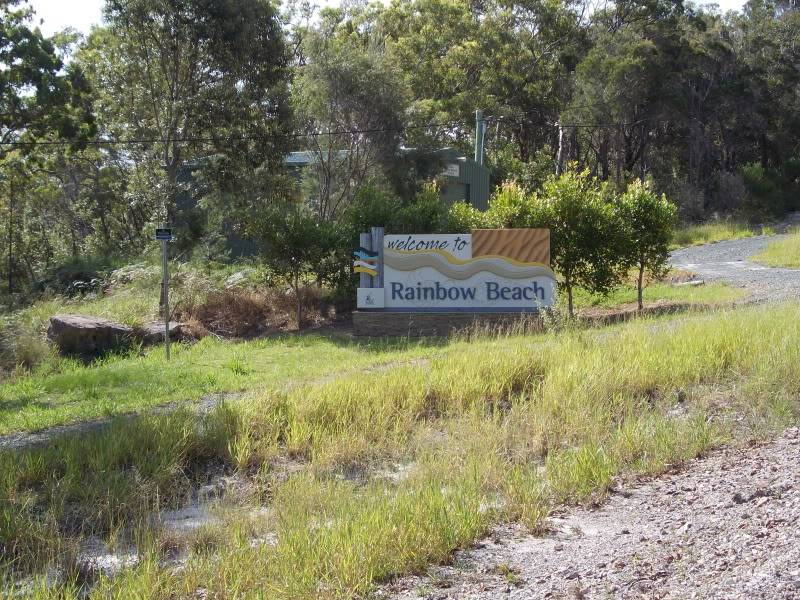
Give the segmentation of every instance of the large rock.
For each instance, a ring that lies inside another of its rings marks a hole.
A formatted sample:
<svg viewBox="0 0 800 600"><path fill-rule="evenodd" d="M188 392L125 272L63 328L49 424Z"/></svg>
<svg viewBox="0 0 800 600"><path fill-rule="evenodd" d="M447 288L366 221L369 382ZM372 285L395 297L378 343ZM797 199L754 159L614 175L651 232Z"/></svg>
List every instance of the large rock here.
<svg viewBox="0 0 800 600"><path fill-rule="evenodd" d="M49 339L56 345L62 353L84 356L95 356L125 346L131 342L133 334L133 329L127 326L104 319L80 315L56 315L50 318L50 323L47 334Z"/></svg>
<svg viewBox="0 0 800 600"><path fill-rule="evenodd" d="M164 330L165 332L164 322L149 322L136 329L135 334L136 338L141 341L144 345L152 345L164 342ZM169 327L170 341L180 341L186 339L186 334L183 323L175 322L170 322Z"/></svg>

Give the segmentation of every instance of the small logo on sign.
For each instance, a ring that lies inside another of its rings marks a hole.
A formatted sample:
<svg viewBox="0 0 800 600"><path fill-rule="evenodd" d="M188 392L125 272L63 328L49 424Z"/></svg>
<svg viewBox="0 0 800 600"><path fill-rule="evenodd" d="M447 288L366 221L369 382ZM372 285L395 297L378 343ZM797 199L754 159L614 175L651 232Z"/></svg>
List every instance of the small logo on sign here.
<svg viewBox="0 0 800 600"><path fill-rule="evenodd" d="M378 274L378 267L379 253L361 247L353 252L353 271L356 273L363 273L375 278Z"/></svg>

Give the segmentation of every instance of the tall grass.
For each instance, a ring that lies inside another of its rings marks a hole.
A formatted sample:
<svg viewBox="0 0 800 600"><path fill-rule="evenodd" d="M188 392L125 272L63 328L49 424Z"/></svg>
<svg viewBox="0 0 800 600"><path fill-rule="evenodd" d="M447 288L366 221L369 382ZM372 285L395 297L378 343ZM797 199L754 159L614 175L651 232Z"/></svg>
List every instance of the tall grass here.
<svg viewBox="0 0 800 600"><path fill-rule="evenodd" d="M730 219L712 221L701 224L689 225L678 228L674 233L672 245L675 248L712 243L720 241L745 238L754 236L758 233L745 223ZM768 227L764 227L760 234L768 235L774 232Z"/></svg>
<svg viewBox="0 0 800 600"><path fill-rule="evenodd" d="M0 382L0 435L16 431L30 431L67 423L134 412L172 402L192 401L211 393L245 391L263 387L281 387L297 379L309 380L331 374L363 369L390 361L409 359L429 352L431 347L423 342L407 342L353 341L343 338L308 335L300 337L283 336L246 342L232 343L209 337L193 345L174 344L171 362L164 362L162 347L112 356L88 365L75 360L61 359L55 365L46 363L28 373Z"/></svg>
<svg viewBox="0 0 800 600"><path fill-rule="evenodd" d="M665 282L652 282L644 289L644 296L645 302L669 302L711 306L735 301L741 299L746 294L743 290L720 283L709 283L699 286L678 286ZM605 295L599 295L591 294L580 288L575 293L575 305L582 307L596 307L610 309L617 308L623 305L634 305L637 301L637 289L635 285L625 284ZM559 298L559 302L564 302L564 298Z"/></svg>
<svg viewBox="0 0 800 600"><path fill-rule="evenodd" d="M184 413L156 418L126 432L126 441L113 441L125 428L18 455L1 454L0 543L17 568L43 567L40 557L56 557L77 535L64 525L65 514L82 524L81 532L107 533L140 521L154 503L174 501L194 472L210 462L237 468L253 481L257 503L267 502L270 514L260 522L234 517L210 545L188 546L188 560L179 571L164 565L159 543L142 548L143 562L116 579L100 579L91 597L187 598L191 597L348 598L364 596L378 580L423 569L428 562L446 560L452 550L468 544L499 520L517 520L539 531L552 505L600 500L621 473L656 474L741 433L763 432L798 420L800 310L796 304L689 317L679 321L639 322L600 332L579 331L455 342L426 364L399 366L384 372L356 374L325 383L255 395L250 402L223 407L203 418ZM409 465L399 479L376 476L393 464ZM269 533L275 535L275 543L257 543ZM288 472L280 467L289 461L298 467Z"/></svg>
<svg viewBox="0 0 800 600"><path fill-rule="evenodd" d="M800 230L796 229L786 237L780 240L771 243L761 252L752 257L751 260L772 267L795 268L800 268Z"/></svg>

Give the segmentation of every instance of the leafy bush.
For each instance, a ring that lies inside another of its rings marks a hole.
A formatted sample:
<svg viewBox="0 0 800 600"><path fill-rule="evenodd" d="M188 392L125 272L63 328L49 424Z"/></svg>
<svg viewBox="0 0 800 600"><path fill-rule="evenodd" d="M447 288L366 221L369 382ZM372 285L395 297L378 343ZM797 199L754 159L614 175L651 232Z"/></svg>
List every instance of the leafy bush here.
<svg viewBox="0 0 800 600"><path fill-rule="evenodd" d="M446 232L451 233L468 233L474 229L486 228L488 220L486 214L465 202L455 202L449 209L446 217L445 228Z"/></svg>
<svg viewBox="0 0 800 600"><path fill-rule="evenodd" d="M772 169L764 169L760 163L749 163L743 167L741 172L748 197L744 204L744 209L749 218L761 218L765 216L770 216L774 217L782 215L787 211L789 204L785 193L786 183L779 171Z"/></svg>
<svg viewBox="0 0 800 600"><path fill-rule="evenodd" d="M551 232L551 252L553 269L561 275L568 299L568 313L574 315L573 296L574 287L579 286L593 293L606 294L621 281L626 269L619 221L607 187L589 175L588 171L576 172L569 171L558 177L553 176L545 183L531 224L549 228Z"/></svg>
<svg viewBox="0 0 800 600"><path fill-rule="evenodd" d="M551 174L556 171L555 151L548 145L541 147L525 162L515 155L514 149L507 145L494 152L490 152L487 163L492 172L493 180L498 181L513 181L526 192L531 192L540 188Z"/></svg>
<svg viewBox="0 0 800 600"><path fill-rule="evenodd" d="M79 282L89 286L102 287L105 283L112 268L117 265L111 260L94 257L81 257L68 260L54 267L45 274L39 284L40 290L49 290L59 294L72 295L82 287L75 284Z"/></svg>
<svg viewBox="0 0 800 600"><path fill-rule="evenodd" d="M350 248L346 248L344 230L335 222L318 220L308 208L302 205L287 203L271 207L251 225L252 235L261 243L263 260L272 272L290 286L296 301L295 318L299 329L302 323L302 299L301 288L314 276L319 283L326 280L336 283L346 267Z"/></svg>
<svg viewBox="0 0 800 600"><path fill-rule="evenodd" d="M340 220L340 225L348 230L348 234L356 241L359 233L368 231L372 227L383 227L389 230L395 228L397 216L402 207L401 200L389 192L374 185L368 185L362 187L356 195L353 202L347 209Z"/></svg>
<svg viewBox="0 0 800 600"><path fill-rule="evenodd" d="M447 212L442 202L435 183L426 183L410 202L404 203L401 199L389 192L376 186L366 186L359 191L353 203L345 213L339 223L339 227L348 232L351 244L357 244L359 233L369 231L371 227L384 227L387 233L429 233L441 231L448 218Z"/></svg>
<svg viewBox="0 0 800 600"><path fill-rule="evenodd" d="M507 182L500 186L491 199L486 218L487 224L496 227L538 227L537 220L540 215L537 214L535 197L526 193L516 182Z"/></svg>
<svg viewBox="0 0 800 600"><path fill-rule="evenodd" d="M392 233L431 233L440 231L446 216L446 211L441 199L437 186L433 183L426 183L412 201L401 208L391 229Z"/></svg>

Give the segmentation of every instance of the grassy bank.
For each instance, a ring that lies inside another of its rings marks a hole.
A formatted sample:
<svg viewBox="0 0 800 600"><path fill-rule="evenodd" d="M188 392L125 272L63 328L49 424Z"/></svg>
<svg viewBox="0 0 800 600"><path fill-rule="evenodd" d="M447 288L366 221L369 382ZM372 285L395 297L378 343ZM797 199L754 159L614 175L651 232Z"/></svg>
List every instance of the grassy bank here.
<svg viewBox="0 0 800 600"><path fill-rule="evenodd" d="M795 268L800 268L800 231L796 230L786 237L770 244L761 252L750 258L754 261L772 267Z"/></svg>
<svg viewBox="0 0 800 600"><path fill-rule="evenodd" d="M735 220L726 219L701 224L682 226L674 231L672 247L677 248L712 243L727 240L745 238L760 234L769 235L774 232L768 226L756 233L749 225Z"/></svg>
<svg viewBox="0 0 800 600"><path fill-rule="evenodd" d="M733 302L742 298L746 295L743 290L720 283L708 283L698 286L676 285L664 282L653 282L644 289L644 298L646 303L676 303L699 304L713 306ZM637 291L635 285L627 284L614 290L606 296L590 294L582 289L578 289L575 294L575 304L580 307L596 307L610 309L637 303ZM558 299L565 302L563 298Z"/></svg>
<svg viewBox="0 0 800 600"><path fill-rule="evenodd" d="M283 391L254 394L249 401L221 407L205 418L183 412L116 424L111 430L22 454L0 453L0 543L8 572L42 572L48 564L62 564L67 579L76 585L88 579L72 558L79 540L93 533L120 547L124 539L136 541L140 562L117 577L95 580L91 598L352 598L366 595L375 583L393 575L423 569L428 562L445 560L453 549L470 543L499 521L518 520L536 532L553 506L601 499L616 477L639 473L655 474L735 437L760 436L798 420L800 310L797 305L741 309L666 321L641 321L602 331L579 331L454 341L425 364L410 364ZM159 506L178 501L199 472L211 464L233 472L249 482L248 491L225 502L217 523L184 535L149 524L145 516ZM39 582L38 597L76 597L70 583L52 589ZM185 558L181 570L169 565L176 554Z"/></svg>
<svg viewBox="0 0 800 600"><path fill-rule="evenodd" d="M292 381L306 381L330 375L356 371L388 362L407 360L428 352L424 342L357 342L344 337L310 334L302 336L287 335L246 342L230 342L209 337L193 345L174 344L171 362L165 362L163 348L157 347L145 352L116 356L88 365L76 360L59 359L54 370L47 363L30 374L23 374L0 384L0 434L19 431L31 431L57 425L136 411L173 402L196 400L207 394L222 392L239 392L260 388L281 387Z"/></svg>
<svg viewBox="0 0 800 600"><path fill-rule="evenodd" d="M280 387L291 381L307 380L431 354L430 344L402 342L353 342L344 335L286 334L253 341L233 341L211 336L192 346L176 345L172 362L164 362L162 348L132 351L88 364L59 356L43 337L50 316L57 313L72 312L117 320L134 326L157 316L157 296L151 292L157 285L158 271L145 265L120 269L111 292L99 296L76 299L54 298L35 303L7 318L15 324L0 332L0 341L10 342L31 368L17 368L0 381L0 435L138 411L169 403L196 400L211 393L242 392L260 388ZM673 302L714 305L739 299L743 292L720 284L689 287L654 281L645 291L646 302ZM215 281L190 269L176 279L176 305L197 305L221 286L220 280L226 272L215 274ZM636 288L627 283L604 298L576 289L577 310L596 308L611 309L636 302ZM229 310L233 330L238 328L236 310ZM248 323L258 320L246 309L241 317ZM562 293L558 302L566 303Z"/></svg>

